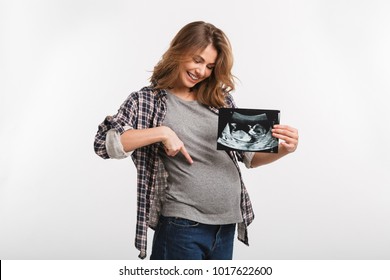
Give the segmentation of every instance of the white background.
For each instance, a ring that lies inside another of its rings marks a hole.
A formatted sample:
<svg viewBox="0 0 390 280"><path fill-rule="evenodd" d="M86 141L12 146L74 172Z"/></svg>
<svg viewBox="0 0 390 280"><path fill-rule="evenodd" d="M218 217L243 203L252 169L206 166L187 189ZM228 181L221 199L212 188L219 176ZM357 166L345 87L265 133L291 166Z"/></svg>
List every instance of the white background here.
<svg viewBox="0 0 390 280"><path fill-rule="evenodd" d="M239 79L234 95L238 106L245 108L280 109L282 122L296 127L300 130L300 143L297 152L270 165L250 170L243 168L244 178L254 206L256 219L249 229L250 247L236 241L234 259L390 259L390 181L389 122L387 96L390 92L390 5L388 1L316 0L176 1L28 0L2 0L0 6L0 259L137 259L138 252L134 247L136 207L136 175L132 160L103 160L94 154L93 143L98 124L109 114L114 114L129 93L147 84L153 68L177 31L185 24L195 20L209 21L226 32L232 43L235 56L234 73Z"/></svg>

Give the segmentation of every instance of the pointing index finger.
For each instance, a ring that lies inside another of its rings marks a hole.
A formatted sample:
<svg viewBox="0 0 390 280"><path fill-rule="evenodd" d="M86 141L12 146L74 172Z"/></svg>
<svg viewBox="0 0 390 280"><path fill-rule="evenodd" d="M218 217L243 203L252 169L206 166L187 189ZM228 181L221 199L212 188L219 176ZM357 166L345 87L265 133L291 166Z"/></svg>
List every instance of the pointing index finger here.
<svg viewBox="0 0 390 280"><path fill-rule="evenodd" d="M192 158L191 157L184 146L183 145L180 151L181 151L181 152L190 164L194 163L193 162Z"/></svg>

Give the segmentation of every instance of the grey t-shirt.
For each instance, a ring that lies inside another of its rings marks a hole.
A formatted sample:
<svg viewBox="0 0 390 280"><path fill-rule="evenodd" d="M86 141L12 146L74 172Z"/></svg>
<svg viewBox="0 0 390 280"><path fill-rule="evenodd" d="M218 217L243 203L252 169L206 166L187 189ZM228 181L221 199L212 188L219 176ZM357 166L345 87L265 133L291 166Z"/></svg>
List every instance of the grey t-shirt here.
<svg viewBox="0 0 390 280"><path fill-rule="evenodd" d="M207 108L196 101L186 101L168 92L167 113L162 125L170 127L183 142L188 152L194 161L192 165L188 163L183 155L179 153L174 157L167 156L165 151L161 150L160 154L168 174L168 187L162 212L163 216L171 216L184 218L207 224L226 224L242 222L242 216L240 207L241 185L238 171L233 161L225 151L217 150L217 138L218 116Z"/></svg>

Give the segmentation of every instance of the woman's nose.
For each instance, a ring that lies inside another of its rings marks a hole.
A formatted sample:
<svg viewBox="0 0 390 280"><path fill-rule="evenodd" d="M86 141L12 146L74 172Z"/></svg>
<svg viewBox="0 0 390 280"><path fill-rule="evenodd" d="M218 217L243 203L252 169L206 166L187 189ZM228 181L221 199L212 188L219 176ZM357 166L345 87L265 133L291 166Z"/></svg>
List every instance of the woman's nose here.
<svg viewBox="0 0 390 280"><path fill-rule="evenodd" d="M197 69L196 70L196 74L201 77L203 77L205 75L206 67L205 65L199 65Z"/></svg>

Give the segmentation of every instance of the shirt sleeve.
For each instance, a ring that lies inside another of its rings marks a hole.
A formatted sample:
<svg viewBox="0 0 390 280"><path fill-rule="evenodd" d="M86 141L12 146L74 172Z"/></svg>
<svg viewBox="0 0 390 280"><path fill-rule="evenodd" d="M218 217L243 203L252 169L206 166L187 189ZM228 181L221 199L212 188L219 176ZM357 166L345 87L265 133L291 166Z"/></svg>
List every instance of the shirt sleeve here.
<svg viewBox="0 0 390 280"><path fill-rule="evenodd" d="M243 155L242 160L246 167L248 168L252 168L251 163L252 160L255 153L253 152L244 152Z"/></svg>
<svg viewBox="0 0 390 280"><path fill-rule="evenodd" d="M130 94L129 96L121 106L116 114L112 116L107 116L102 123L98 126L98 130L95 136L94 147L95 153L99 156L105 159L112 158L122 158L126 157L132 153L125 153L122 145L120 141L120 135L128 129L132 129L137 127L138 107L138 96L137 92Z"/></svg>
<svg viewBox="0 0 390 280"><path fill-rule="evenodd" d="M125 152L122 144L120 140L120 134L114 129L110 129L107 133L106 140L106 144L105 144L107 152L109 158L118 159L122 159L127 157L131 155L133 151L127 152ZM128 126L125 126L125 131L132 128Z"/></svg>

